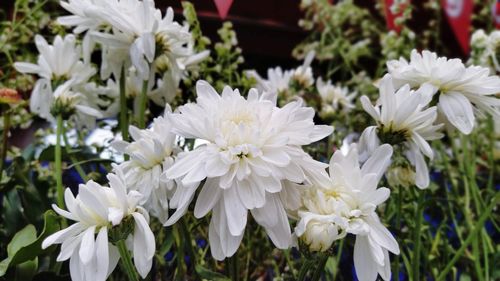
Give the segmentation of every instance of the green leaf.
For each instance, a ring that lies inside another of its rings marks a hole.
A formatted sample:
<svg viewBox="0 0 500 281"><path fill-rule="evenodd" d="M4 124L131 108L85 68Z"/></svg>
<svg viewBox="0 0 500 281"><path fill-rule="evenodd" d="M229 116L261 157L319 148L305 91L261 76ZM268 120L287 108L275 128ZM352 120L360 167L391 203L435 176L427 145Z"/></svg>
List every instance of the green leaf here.
<svg viewBox="0 0 500 281"><path fill-rule="evenodd" d="M46 237L60 229L57 216L51 209L44 213L44 228L39 236L36 238L36 230L34 226L30 224L17 233L16 234L8 245L7 250L8 257L0 263L0 277L4 275L9 267L24 264L19 268L25 272L22 274L29 274L24 276L32 276L29 270L35 265L37 266L37 257L42 254L47 253L50 249L41 250L41 244ZM35 263L27 263L31 261Z"/></svg>
<svg viewBox="0 0 500 281"><path fill-rule="evenodd" d="M226 276L222 274L215 272L212 271L198 264L198 265L195 266L195 269L199 276L203 279L218 281L230 281L230 279Z"/></svg>
<svg viewBox="0 0 500 281"><path fill-rule="evenodd" d="M7 251L8 257L0 263L0 277L4 275L11 264L12 259L19 250L23 247L30 244L36 240L36 230L34 226L30 224L15 234L13 238L7 247Z"/></svg>
<svg viewBox="0 0 500 281"><path fill-rule="evenodd" d="M58 217L52 210L47 210L44 215L44 227L42 231L36 240L32 243L20 249L12 259L11 265L19 264L25 261L31 260L40 255L49 252L49 249L42 250L41 245L44 239L50 235L58 231L60 228Z"/></svg>

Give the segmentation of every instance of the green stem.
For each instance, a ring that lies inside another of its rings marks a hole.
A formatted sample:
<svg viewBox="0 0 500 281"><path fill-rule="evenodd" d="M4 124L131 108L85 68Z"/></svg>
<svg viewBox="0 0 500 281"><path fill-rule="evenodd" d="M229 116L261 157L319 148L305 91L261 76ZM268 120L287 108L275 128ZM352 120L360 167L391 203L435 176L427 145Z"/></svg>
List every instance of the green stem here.
<svg viewBox="0 0 500 281"><path fill-rule="evenodd" d="M117 246L121 257L121 264L128 277L129 281L138 281L139 279L136 271L135 270L130 254L126 246L125 242L126 241L122 239L117 242Z"/></svg>
<svg viewBox="0 0 500 281"><path fill-rule="evenodd" d="M311 280L311 281L315 281L319 280L322 274L326 263L328 259L328 255L326 254L322 254L319 259L318 262L318 266L315 268L313 276Z"/></svg>
<svg viewBox="0 0 500 281"><path fill-rule="evenodd" d="M414 239L413 260L413 267L412 272L414 277L413 280L420 280L420 254L421 250L420 249L421 228L423 213L422 215L424 204L424 190L420 190L418 193L418 202L417 209L415 213L416 224L415 229Z"/></svg>
<svg viewBox="0 0 500 281"><path fill-rule="evenodd" d="M402 238L401 227L401 223L402 203L403 199L402 195L402 191L403 189L401 185L398 185L397 207L396 220L396 227L397 237ZM399 281L400 261L400 256L398 255L394 258L396 259L395 263L394 274L393 276L395 281Z"/></svg>
<svg viewBox="0 0 500 281"><path fill-rule="evenodd" d="M298 279L296 280L301 281L305 281L306 279L307 274L310 268L313 267L314 263L314 261L310 260L305 260L299 272Z"/></svg>
<svg viewBox="0 0 500 281"><path fill-rule="evenodd" d="M238 256L238 252L236 252L233 256L228 259L228 262L230 277L232 281L239 281L239 271Z"/></svg>
<svg viewBox="0 0 500 281"><path fill-rule="evenodd" d="M67 154L74 166L79 175L85 183L86 182L89 181L85 172L81 166L78 162L76 158L71 154L70 145L69 141L66 134L65 126L63 125L62 131L62 135L64 142L65 146L65 150Z"/></svg>
<svg viewBox="0 0 500 281"><path fill-rule="evenodd" d="M126 67L122 66L121 73L119 81L120 103L120 126L121 130L122 138L124 141L128 141L129 136L128 131L128 118L127 114L128 112L126 96L126 79L125 68Z"/></svg>
<svg viewBox="0 0 500 281"><path fill-rule="evenodd" d="M138 118L138 126L141 130L145 128L145 115L146 107L148 99L147 97L148 87L148 82L147 80L143 81L143 82L141 94L140 96Z"/></svg>
<svg viewBox="0 0 500 281"><path fill-rule="evenodd" d="M11 113L9 109L7 109L4 115L4 123L3 130L2 143L0 159L0 182L1 182L3 174L4 163L5 163L7 151L8 143L8 137L10 126Z"/></svg>
<svg viewBox="0 0 500 281"><path fill-rule="evenodd" d="M484 223L500 200L500 192L497 192L491 202L484 211L475 225L472 231L450 261L436 279L436 281L446 280L445 279L448 273L452 268L453 266L463 254L468 246L471 244L478 234L483 227Z"/></svg>
<svg viewBox="0 0 500 281"><path fill-rule="evenodd" d="M55 156L55 168L56 178L57 190L56 188L57 194L57 204L59 208L64 209L64 190L62 180L62 163L61 142L61 138L63 127L63 121L62 116L60 113L57 117L56 137Z"/></svg>

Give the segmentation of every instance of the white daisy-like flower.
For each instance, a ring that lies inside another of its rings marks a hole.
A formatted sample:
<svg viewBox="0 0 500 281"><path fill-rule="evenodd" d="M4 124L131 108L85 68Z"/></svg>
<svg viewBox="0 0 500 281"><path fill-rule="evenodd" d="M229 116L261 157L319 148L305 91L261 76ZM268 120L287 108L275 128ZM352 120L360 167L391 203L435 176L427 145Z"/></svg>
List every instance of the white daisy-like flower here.
<svg viewBox="0 0 500 281"><path fill-rule="evenodd" d="M40 54L38 58L37 64L22 62L16 62L14 65L19 72L38 75L41 78L35 83L30 100L30 110L41 117L50 121L54 121L53 111L62 112L68 116L74 112L77 113L77 124L80 126L89 126L95 123L95 118L103 117L97 103L100 101L88 98L85 93L80 91L79 88L85 85L90 77L95 73L95 69L89 65L81 62L81 47L76 44L76 38L72 35L68 35L63 38L59 36L55 37L53 45L49 45L45 39L39 35L35 35L35 43Z"/></svg>
<svg viewBox="0 0 500 281"><path fill-rule="evenodd" d="M314 51L310 51L306 56L302 65L296 68L293 72L291 77L292 81L294 81L300 86L304 88L308 88L314 84L314 79L312 70L311 66L310 66L315 56L315 52Z"/></svg>
<svg viewBox="0 0 500 281"><path fill-rule="evenodd" d="M184 214L199 183L205 179L203 187L196 201L194 215L198 218L202 217L212 210L212 218L209 228L209 237L212 255L217 259L221 260L235 253L242 239L247 220L248 209L256 221L265 228L272 241L278 248L287 248L291 243L291 232L285 209L298 209L300 194L298 185L325 174L325 165L312 159L301 147L328 136L332 131L332 127L313 125L314 110L303 106L298 102L292 102L282 108L276 107L276 95L265 93L260 95L256 89L250 89L247 100L237 91L225 86L221 96L205 81L198 81L196 88L198 97L196 102L179 107L178 112L170 116L173 126L173 132L183 137L204 140L208 143L188 152L181 153L172 167L167 170L165 176L170 179L178 179L185 185L191 185L190 187L178 188L170 203L178 205L176 213ZM171 217L169 224L175 222Z"/></svg>
<svg viewBox="0 0 500 281"><path fill-rule="evenodd" d="M275 68L269 68L267 71L267 79L262 78L256 71L248 71L247 74L250 77L254 77L257 83L256 88L260 91L265 91L274 94L279 95L283 95L289 90L291 77L292 77L292 71L290 70L283 71L280 66Z"/></svg>
<svg viewBox="0 0 500 281"><path fill-rule="evenodd" d="M115 268L120 257L117 247L109 242L108 235L117 229L131 233L119 233L126 236L128 241L127 246L133 254L134 263L141 277L145 278L150 271L155 250L155 238L148 224L149 218L147 211L141 208L138 203L143 196L135 190L127 193L123 175L117 174L108 174L109 187L102 186L93 181L88 182L79 186L79 194L75 197L69 188L65 192L65 202L68 210L63 210L53 205L54 210L63 217L76 222L67 228L59 231L46 238L41 245L43 249L55 244L61 244L61 250L56 261L64 261L70 258L70 272L72 280L79 281L105 281Z"/></svg>
<svg viewBox="0 0 500 281"><path fill-rule="evenodd" d="M130 143L123 141L115 141L110 145L117 150L130 156L130 160L121 163L118 167L123 171L129 189L139 191L143 196L143 200L139 203L143 206L154 216L158 218L164 224L168 218L168 200L176 189L176 184L174 180L160 180L160 177L164 170L172 166L174 162L174 156L181 150L176 144L176 135L171 132L171 124L168 116L172 113L167 105L164 116L155 118L150 128L141 130L133 126L129 126L129 131L134 141Z"/></svg>
<svg viewBox="0 0 500 281"><path fill-rule="evenodd" d="M392 148L388 143L378 147L361 168L358 159L358 152L355 144L352 144L346 156L339 150L335 152L331 159L329 168L330 176L313 183L314 187L304 192L302 197L303 207L298 211L299 221L295 230L296 235L309 246L311 251L325 251L329 249L334 241L345 237L348 232L357 236L354 248L354 263L357 276L360 281L375 281L378 274L385 280L390 280L391 275L389 253L399 254L399 245L392 235L381 222L376 212L376 207L388 199L391 190L385 187L377 188L378 183L390 163Z"/></svg>
<svg viewBox="0 0 500 281"><path fill-rule="evenodd" d="M77 45L75 36L70 34L63 38L59 35L55 37L53 45L49 45L45 39L40 35L35 35L35 43L39 53L37 64L22 62L16 62L14 66L16 70L22 73L35 74L44 79L50 82L59 84L72 79L74 85L83 84L95 73L95 69L88 64L84 64L81 60L81 47Z"/></svg>
<svg viewBox="0 0 500 281"><path fill-rule="evenodd" d="M332 85L331 81L324 82L321 78L318 78L316 82L316 87L322 101L321 106L321 115L330 115L340 110L347 112L355 107L353 101L357 94L358 93L350 93L348 88L339 86Z"/></svg>
<svg viewBox="0 0 500 281"><path fill-rule="evenodd" d="M113 54L113 49L128 49L131 62L133 66L137 69L140 76L144 80L148 80L151 76L153 62L159 54L167 55L172 63L172 67L179 69L180 67L177 63L177 59L191 55L188 46L192 38L187 25L183 26L173 20L174 14L172 8L168 8L163 18L161 11L155 8L153 0L145 0L143 1L132 0L128 1L120 1L116 3L111 1L101 12L101 17L114 28L112 33L107 33L95 31L92 34L106 48L110 48L109 54Z"/></svg>
<svg viewBox="0 0 500 281"><path fill-rule="evenodd" d="M380 81L380 97L374 107L366 96L360 97L363 108L370 116L376 120L377 125L368 127L364 130L360 138L360 150L364 158L371 154L379 145L385 143L402 146L405 155L412 165L416 167L415 183L420 188L426 188L429 184L429 175L426 163L423 156L424 154L432 160L434 153L427 141L441 138L443 134L438 132L442 125L433 125L437 117L437 111L436 107L425 108L429 102L429 88L421 87L418 91L412 91L409 85L404 85L396 93L394 88L391 76L388 74Z"/></svg>
<svg viewBox="0 0 500 281"><path fill-rule="evenodd" d="M474 126L475 120L474 111L479 112L486 112L490 114L495 118L500 118L500 100L494 96L500 92L500 78L497 76L491 76L488 68L477 66L472 66L466 67L460 59L448 59L445 57L438 57L436 53L425 51L420 54L414 49L411 54L410 63L404 59L389 61L387 64L389 72L393 77L394 86L397 88L407 84L415 88L424 86L432 89L431 96L438 93L438 101L437 106L440 113L444 115L449 123L465 134L470 134Z"/></svg>
<svg viewBox="0 0 500 281"><path fill-rule="evenodd" d="M106 25L106 21L102 18L99 11L105 7L105 1L97 0L70 0L66 1L60 1L60 5L66 10L72 14L67 16L62 16L57 19L58 23L65 26L74 26L74 33L77 34L84 32L88 30L96 30L101 26Z"/></svg>

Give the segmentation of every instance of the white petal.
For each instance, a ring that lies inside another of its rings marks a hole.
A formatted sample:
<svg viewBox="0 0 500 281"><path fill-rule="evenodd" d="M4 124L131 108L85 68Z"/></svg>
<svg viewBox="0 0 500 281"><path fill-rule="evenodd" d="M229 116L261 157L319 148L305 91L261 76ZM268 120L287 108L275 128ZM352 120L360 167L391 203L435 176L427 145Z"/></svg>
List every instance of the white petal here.
<svg viewBox="0 0 500 281"><path fill-rule="evenodd" d="M470 102L466 97L459 93L453 92L448 92L440 95L439 100L438 107L440 111L444 114L449 122L464 134L470 134L473 128L475 119L473 112L472 104Z"/></svg>
<svg viewBox="0 0 500 281"><path fill-rule="evenodd" d="M231 235L236 236L242 235L246 226L248 210L244 207L239 198L237 192L236 186L231 187L231 188L224 190L223 196L223 200L226 216L227 214L227 225Z"/></svg>
<svg viewBox="0 0 500 281"><path fill-rule="evenodd" d="M208 178L202 188L198 196L195 206L194 210L194 214L196 218L200 218L206 215L214 206L220 198L221 194L221 190L218 185L218 180L214 179Z"/></svg>
<svg viewBox="0 0 500 281"><path fill-rule="evenodd" d="M106 280L108 275L109 261L109 257L108 238L107 227L101 227L101 228L97 236L96 243L96 251L97 265L96 280Z"/></svg>
<svg viewBox="0 0 500 281"><path fill-rule="evenodd" d="M383 144L376 149L370 157L363 165L361 169L362 174L373 173L377 175L376 181L378 182L390 164L393 151L392 146L388 144Z"/></svg>
<svg viewBox="0 0 500 281"><path fill-rule="evenodd" d="M133 258L135 266L137 270L142 278L146 278L152 266L152 260L154 256L155 250L155 238L148 224L142 214L136 213L131 213L135 221L135 225L133 237Z"/></svg>
<svg viewBox="0 0 500 281"><path fill-rule="evenodd" d="M82 263L86 264L90 262L94 255L95 251L95 226L91 226L85 231L83 235L81 244L80 246L79 255Z"/></svg>
<svg viewBox="0 0 500 281"><path fill-rule="evenodd" d="M371 255L366 252L369 251L370 247L367 236L357 235L354 247L354 253L353 255L356 274L359 281L372 281L376 280L377 276L377 264L371 259Z"/></svg>

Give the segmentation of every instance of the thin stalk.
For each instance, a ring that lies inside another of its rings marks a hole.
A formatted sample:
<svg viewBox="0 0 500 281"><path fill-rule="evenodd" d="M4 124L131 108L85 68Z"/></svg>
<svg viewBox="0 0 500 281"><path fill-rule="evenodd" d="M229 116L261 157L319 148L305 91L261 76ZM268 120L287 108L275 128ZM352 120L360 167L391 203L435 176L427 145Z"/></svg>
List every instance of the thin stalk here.
<svg viewBox="0 0 500 281"><path fill-rule="evenodd" d="M140 96L138 118L138 126L141 130L145 128L145 115L146 107L148 99L147 97L148 87L148 82L147 80L143 81L143 82L141 94Z"/></svg>
<svg viewBox="0 0 500 281"><path fill-rule="evenodd" d="M61 143L61 139L63 127L63 122L62 115L58 113L57 118L56 131L56 135L55 158L55 170L57 193L57 204L59 208L64 209L64 190L62 180L62 162Z"/></svg>
<svg viewBox="0 0 500 281"><path fill-rule="evenodd" d="M121 73L119 81L120 103L120 127L123 141L128 141L129 137L128 128L128 118L127 114L128 112L126 96L126 78L124 66L122 66Z"/></svg>
<svg viewBox="0 0 500 281"><path fill-rule="evenodd" d="M416 224L415 229L414 239L413 262L413 267L412 272L414 277L413 280L420 280L420 251L421 229L424 205L424 191L420 190L418 193L418 202L417 209L415 213Z"/></svg>
<svg viewBox="0 0 500 281"><path fill-rule="evenodd" d="M402 203L403 199L402 196L402 192L403 188L399 183L398 187L397 206L396 221L396 225L397 237L401 238L401 221ZM394 274L393 277L395 281L399 281L400 262L400 258L398 254L395 258L396 259L395 264Z"/></svg>
<svg viewBox="0 0 500 281"><path fill-rule="evenodd" d="M85 172L74 156L72 156L70 149L70 144L66 134L66 130L64 124L62 130L62 135L64 142L65 146L65 150L67 154L74 166L77 172L84 182L87 182L88 180L87 174Z"/></svg>
<svg viewBox="0 0 500 281"><path fill-rule="evenodd" d="M315 268L313 276L311 280L311 281L315 281L319 280L324 270L325 265L328 259L328 255L326 254L322 254L318 261L318 266Z"/></svg>
<svg viewBox="0 0 500 281"><path fill-rule="evenodd" d="M117 246L120 254L121 260L121 264L128 277L128 280L133 281L137 281L139 280L138 275L135 269L129 252L126 246L125 241L126 240L120 240L117 242Z"/></svg>
<svg viewBox="0 0 500 281"><path fill-rule="evenodd" d="M307 274L310 269L314 264L314 261L312 260L305 260L299 272L298 279L296 280L301 281L305 281L306 279Z"/></svg>
<svg viewBox="0 0 500 281"><path fill-rule="evenodd" d="M464 253L467 248L477 236L480 231L483 227L484 223L500 200L500 192L497 192L493 199L492 199L490 203L479 218L473 229L459 249L458 249L453 257L436 279L436 281L440 281L444 280L449 272L453 266Z"/></svg>
<svg viewBox="0 0 500 281"><path fill-rule="evenodd" d="M11 113L9 109L7 109L4 115L4 118L2 142L1 152L0 159L0 183L2 179L4 165L6 158L8 143L8 136L10 128L10 125Z"/></svg>
<svg viewBox="0 0 500 281"><path fill-rule="evenodd" d="M239 281L239 270L238 257L238 253L236 252L233 256L228 259L229 274L232 281Z"/></svg>

